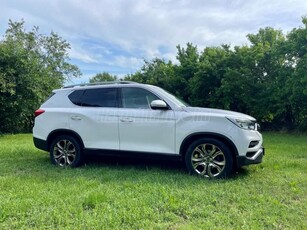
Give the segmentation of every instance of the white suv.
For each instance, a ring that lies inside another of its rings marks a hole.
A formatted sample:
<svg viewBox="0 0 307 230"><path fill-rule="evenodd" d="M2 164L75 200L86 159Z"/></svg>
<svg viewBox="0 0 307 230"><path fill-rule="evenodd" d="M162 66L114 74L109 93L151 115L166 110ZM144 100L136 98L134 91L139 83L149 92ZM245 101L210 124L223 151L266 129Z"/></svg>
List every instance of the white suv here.
<svg viewBox="0 0 307 230"><path fill-rule="evenodd" d="M85 155L91 153L114 153L158 155L176 156L184 159L188 170L191 174L198 174L205 177L216 178L226 177L237 167L250 164L260 163L264 154L262 135L258 132L259 126L253 117L240 113L222 110L203 108L190 107L179 99L159 87L131 82L120 81L107 83L75 85L56 90L35 113L35 125L33 129L34 144L38 148L50 152L51 161L56 165L77 167L82 164Z"/></svg>

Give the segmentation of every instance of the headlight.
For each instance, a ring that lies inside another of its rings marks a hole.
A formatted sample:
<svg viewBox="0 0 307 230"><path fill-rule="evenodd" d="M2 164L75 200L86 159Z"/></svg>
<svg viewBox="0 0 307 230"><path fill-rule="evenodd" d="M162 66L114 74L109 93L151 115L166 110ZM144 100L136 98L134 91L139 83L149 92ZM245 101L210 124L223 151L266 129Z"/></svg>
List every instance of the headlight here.
<svg viewBox="0 0 307 230"><path fill-rule="evenodd" d="M248 119L232 118L228 118L228 117L226 118L237 126L243 129L250 130L257 130L259 125L254 121Z"/></svg>

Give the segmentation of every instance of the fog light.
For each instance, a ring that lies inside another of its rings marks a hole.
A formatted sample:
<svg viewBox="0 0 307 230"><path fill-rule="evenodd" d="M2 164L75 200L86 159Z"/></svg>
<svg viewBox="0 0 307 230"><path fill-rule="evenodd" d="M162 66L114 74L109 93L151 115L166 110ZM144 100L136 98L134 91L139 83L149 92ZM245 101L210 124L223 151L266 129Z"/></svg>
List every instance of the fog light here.
<svg viewBox="0 0 307 230"><path fill-rule="evenodd" d="M251 141L249 145L249 148L252 148L259 144L259 141Z"/></svg>

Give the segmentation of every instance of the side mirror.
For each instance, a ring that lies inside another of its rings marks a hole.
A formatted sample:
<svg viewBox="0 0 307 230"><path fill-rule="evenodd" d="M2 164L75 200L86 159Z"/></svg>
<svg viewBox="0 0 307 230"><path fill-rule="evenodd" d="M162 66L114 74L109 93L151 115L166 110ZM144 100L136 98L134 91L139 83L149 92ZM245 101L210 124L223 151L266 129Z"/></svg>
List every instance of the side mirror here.
<svg viewBox="0 0 307 230"><path fill-rule="evenodd" d="M150 105L152 109L163 109L161 110L165 109L168 109L168 107L166 103L162 100L153 100Z"/></svg>

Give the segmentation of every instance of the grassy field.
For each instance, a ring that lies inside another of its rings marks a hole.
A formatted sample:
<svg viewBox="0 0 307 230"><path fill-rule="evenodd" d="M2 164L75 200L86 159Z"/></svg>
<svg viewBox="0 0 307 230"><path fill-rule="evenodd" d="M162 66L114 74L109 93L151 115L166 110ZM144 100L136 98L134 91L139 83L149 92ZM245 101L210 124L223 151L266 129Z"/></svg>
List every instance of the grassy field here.
<svg viewBox="0 0 307 230"><path fill-rule="evenodd" d="M182 163L178 162L141 160L124 160L117 158L98 158L89 160L85 166L77 169L61 169L50 164L48 153L35 149L32 143L32 138L30 134L10 135L0 136L0 229L139 229L307 229L307 136L270 133L264 134L266 150L266 155L262 164L244 168L231 179L225 180L211 181L188 175Z"/></svg>

